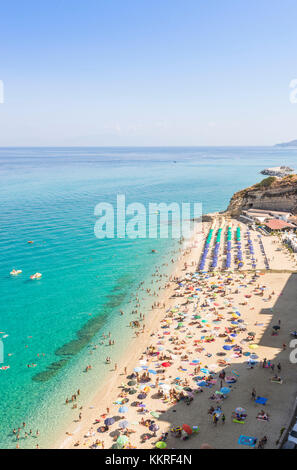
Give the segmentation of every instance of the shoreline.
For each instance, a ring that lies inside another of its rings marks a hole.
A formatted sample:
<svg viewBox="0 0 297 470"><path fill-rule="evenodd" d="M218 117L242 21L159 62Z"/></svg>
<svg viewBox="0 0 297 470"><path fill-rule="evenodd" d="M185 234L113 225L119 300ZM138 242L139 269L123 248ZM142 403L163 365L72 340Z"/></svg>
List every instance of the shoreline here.
<svg viewBox="0 0 297 470"><path fill-rule="evenodd" d="M66 431L74 435L65 437L65 433L58 439L52 448L62 449L71 447L78 433L87 427L86 424L98 417L98 413L93 410L98 407L105 409L104 404L108 406L108 402L112 399L112 401L116 400L121 384L124 379L124 368L127 367L127 370L136 363L138 358L149 343L152 334L155 330L160 322L160 318L159 314L163 307L157 307L146 312L146 331L137 337L133 337L123 358L117 364L119 368L116 375L114 369L109 371L113 374L102 382L91 400L88 400L88 405L84 407L83 414L83 418L80 424L73 422ZM195 231L200 226L200 222L196 223L193 235L189 241L185 241L181 247L181 250L178 256L178 260L174 263L168 277L179 276L183 273L184 267L184 262L189 263L189 258L194 256L193 250L201 251L202 246L197 246L196 236L200 234ZM170 288L163 287L159 295L153 300L167 306L175 287L174 283L168 280L165 282L170 282ZM201 227L203 232L205 226L209 226L211 222L202 222ZM193 271L196 271L196 264L193 264ZM105 400L108 395L108 401Z"/></svg>

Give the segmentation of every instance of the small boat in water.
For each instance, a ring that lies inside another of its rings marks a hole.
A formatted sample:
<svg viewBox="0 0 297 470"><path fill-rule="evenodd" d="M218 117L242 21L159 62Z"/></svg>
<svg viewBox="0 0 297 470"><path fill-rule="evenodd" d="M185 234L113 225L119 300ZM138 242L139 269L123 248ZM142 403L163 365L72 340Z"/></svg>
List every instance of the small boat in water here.
<svg viewBox="0 0 297 470"><path fill-rule="evenodd" d="M30 279L34 280L36 279L40 279L42 276L42 274L37 272L37 273L34 274L30 276Z"/></svg>
<svg viewBox="0 0 297 470"><path fill-rule="evenodd" d="M21 271L23 270L17 270L13 269L10 273L12 275L17 275L23 272Z"/></svg>

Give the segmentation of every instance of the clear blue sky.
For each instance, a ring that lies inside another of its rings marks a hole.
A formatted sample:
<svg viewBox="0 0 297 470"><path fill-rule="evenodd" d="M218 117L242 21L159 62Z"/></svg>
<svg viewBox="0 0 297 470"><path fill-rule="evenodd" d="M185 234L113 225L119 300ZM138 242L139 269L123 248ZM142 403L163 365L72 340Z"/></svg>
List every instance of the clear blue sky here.
<svg viewBox="0 0 297 470"><path fill-rule="evenodd" d="M264 145L297 138L297 105L290 102L290 81L297 78L297 0L32 0L9 0L1 3L0 18L0 79L4 84L5 103L0 104L0 145Z"/></svg>

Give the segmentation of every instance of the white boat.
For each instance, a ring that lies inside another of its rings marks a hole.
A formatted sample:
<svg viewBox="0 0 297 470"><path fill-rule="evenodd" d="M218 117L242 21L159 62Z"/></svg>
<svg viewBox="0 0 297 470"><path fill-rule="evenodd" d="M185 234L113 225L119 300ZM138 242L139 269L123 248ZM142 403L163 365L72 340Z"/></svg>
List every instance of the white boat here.
<svg viewBox="0 0 297 470"><path fill-rule="evenodd" d="M10 273L10 275L17 275L23 272L21 271L23 270L17 270L13 269Z"/></svg>
<svg viewBox="0 0 297 470"><path fill-rule="evenodd" d="M42 276L42 274L37 272L37 273L34 274L30 276L30 279L34 280L36 279L40 279Z"/></svg>

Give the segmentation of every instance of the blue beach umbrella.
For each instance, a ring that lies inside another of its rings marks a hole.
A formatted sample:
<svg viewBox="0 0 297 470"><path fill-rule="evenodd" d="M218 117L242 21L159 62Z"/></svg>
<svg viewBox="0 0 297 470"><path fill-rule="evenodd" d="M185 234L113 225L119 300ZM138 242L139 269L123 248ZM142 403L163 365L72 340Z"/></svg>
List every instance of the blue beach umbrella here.
<svg viewBox="0 0 297 470"><path fill-rule="evenodd" d="M122 429L124 429L128 427L129 423L127 420L123 420L125 421L121 421L119 424L119 427Z"/></svg>
<svg viewBox="0 0 297 470"><path fill-rule="evenodd" d="M226 387L222 387L220 391L220 392L224 394L228 394L230 392L230 388Z"/></svg>
<svg viewBox="0 0 297 470"><path fill-rule="evenodd" d="M115 421L114 418L106 418L104 422L105 425L108 426L112 426L110 425L114 424Z"/></svg>
<svg viewBox="0 0 297 470"><path fill-rule="evenodd" d="M118 410L119 413L126 413L128 411L128 407L126 406L121 406Z"/></svg>

